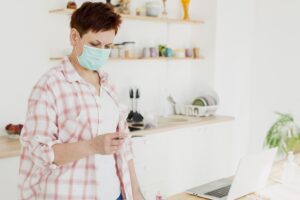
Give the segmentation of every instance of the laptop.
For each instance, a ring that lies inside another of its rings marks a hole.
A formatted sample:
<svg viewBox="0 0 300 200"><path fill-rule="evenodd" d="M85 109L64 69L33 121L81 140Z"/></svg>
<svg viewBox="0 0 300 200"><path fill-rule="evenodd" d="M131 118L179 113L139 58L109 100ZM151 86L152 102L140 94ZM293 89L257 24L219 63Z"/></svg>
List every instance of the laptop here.
<svg viewBox="0 0 300 200"><path fill-rule="evenodd" d="M239 163L238 168L234 177L225 178L197 187L191 189L186 191L186 193L205 198L213 200L231 200L236 199L263 188L266 184L268 180L277 151L277 147L272 149L265 150L257 154L248 155L242 158Z"/></svg>

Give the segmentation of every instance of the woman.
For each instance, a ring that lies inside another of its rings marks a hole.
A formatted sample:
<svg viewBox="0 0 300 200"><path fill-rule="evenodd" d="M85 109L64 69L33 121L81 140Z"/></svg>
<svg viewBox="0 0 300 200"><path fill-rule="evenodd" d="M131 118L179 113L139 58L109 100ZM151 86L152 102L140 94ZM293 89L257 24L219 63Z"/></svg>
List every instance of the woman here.
<svg viewBox="0 0 300 200"><path fill-rule="evenodd" d="M132 157L130 138L124 133L128 131L125 111L118 102L113 86L109 83L107 74L100 69L109 57L110 49L121 22L120 15L116 14L108 4L87 2L74 12L71 18L70 40L74 50L69 56L64 58L60 66L52 69L43 76L34 87L29 100L26 121L20 139L22 146L20 161L19 199L70 200L104 200L129 199L139 200L143 198L139 190Z"/></svg>

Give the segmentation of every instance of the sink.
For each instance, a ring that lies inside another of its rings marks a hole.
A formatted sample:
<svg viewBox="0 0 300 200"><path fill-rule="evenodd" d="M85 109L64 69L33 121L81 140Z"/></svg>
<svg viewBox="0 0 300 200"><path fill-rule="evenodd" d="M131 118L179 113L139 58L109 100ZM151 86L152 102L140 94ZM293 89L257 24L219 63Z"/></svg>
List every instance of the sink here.
<svg viewBox="0 0 300 200"><path fill-rule="evenodd" d="M201 121L203 118L189 116L179 115L171 115L169 116L164 117L162 116L158 116L155 121L156 122L155 124L147 123L144 128L146 130L154 129L175 127L178 125L187 125L191 123L193 124L193 123ZM136 135L136 137L140 137L138 136Z"/></svg>
<svg viewBox="0 0 300 200"><path fill-rule="evenodd" d="M171 116L169 117L160 117L158 121L160 123L181 123L189 121L190 120L186 117L176 116Z"/></svg>

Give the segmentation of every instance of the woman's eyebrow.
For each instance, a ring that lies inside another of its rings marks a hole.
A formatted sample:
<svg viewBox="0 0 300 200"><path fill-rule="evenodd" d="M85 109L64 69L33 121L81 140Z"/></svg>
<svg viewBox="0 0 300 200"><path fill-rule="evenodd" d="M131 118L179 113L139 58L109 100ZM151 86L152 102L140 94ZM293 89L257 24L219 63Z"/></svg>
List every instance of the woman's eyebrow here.
<svg viewBox="0 0 300 200"><path fill-rule="evenodd" d="M94 44L92 45L102 45L103 43L102 42L98 40L95 40L90 42ZM107 43L109 44L105 44L105 46L110 46L114 44L112 43Z"/></svg>
<svg viewBox="0 0 300 200"><path fill-rule="evenodd" d="M98 40L96 40L94 41L91 42L98 45L103 43L102 42Z"/></svg>

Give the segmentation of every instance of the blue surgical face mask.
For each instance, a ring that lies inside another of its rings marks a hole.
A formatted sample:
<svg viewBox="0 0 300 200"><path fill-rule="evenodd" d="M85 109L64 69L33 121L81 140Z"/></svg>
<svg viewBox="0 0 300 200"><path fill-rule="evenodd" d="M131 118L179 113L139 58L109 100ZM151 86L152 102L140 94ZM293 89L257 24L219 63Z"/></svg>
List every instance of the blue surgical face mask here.
<svg viewBox="0 0 300 200"><path fill-rule="evenodd" d="M111 49L102 49L94 47L91 47L87 45L84 45L82 54L79 56L77 56L79 64L87 69L95 71L95 70L97 71L98 70L105 64L109 57Z"/></svg>

